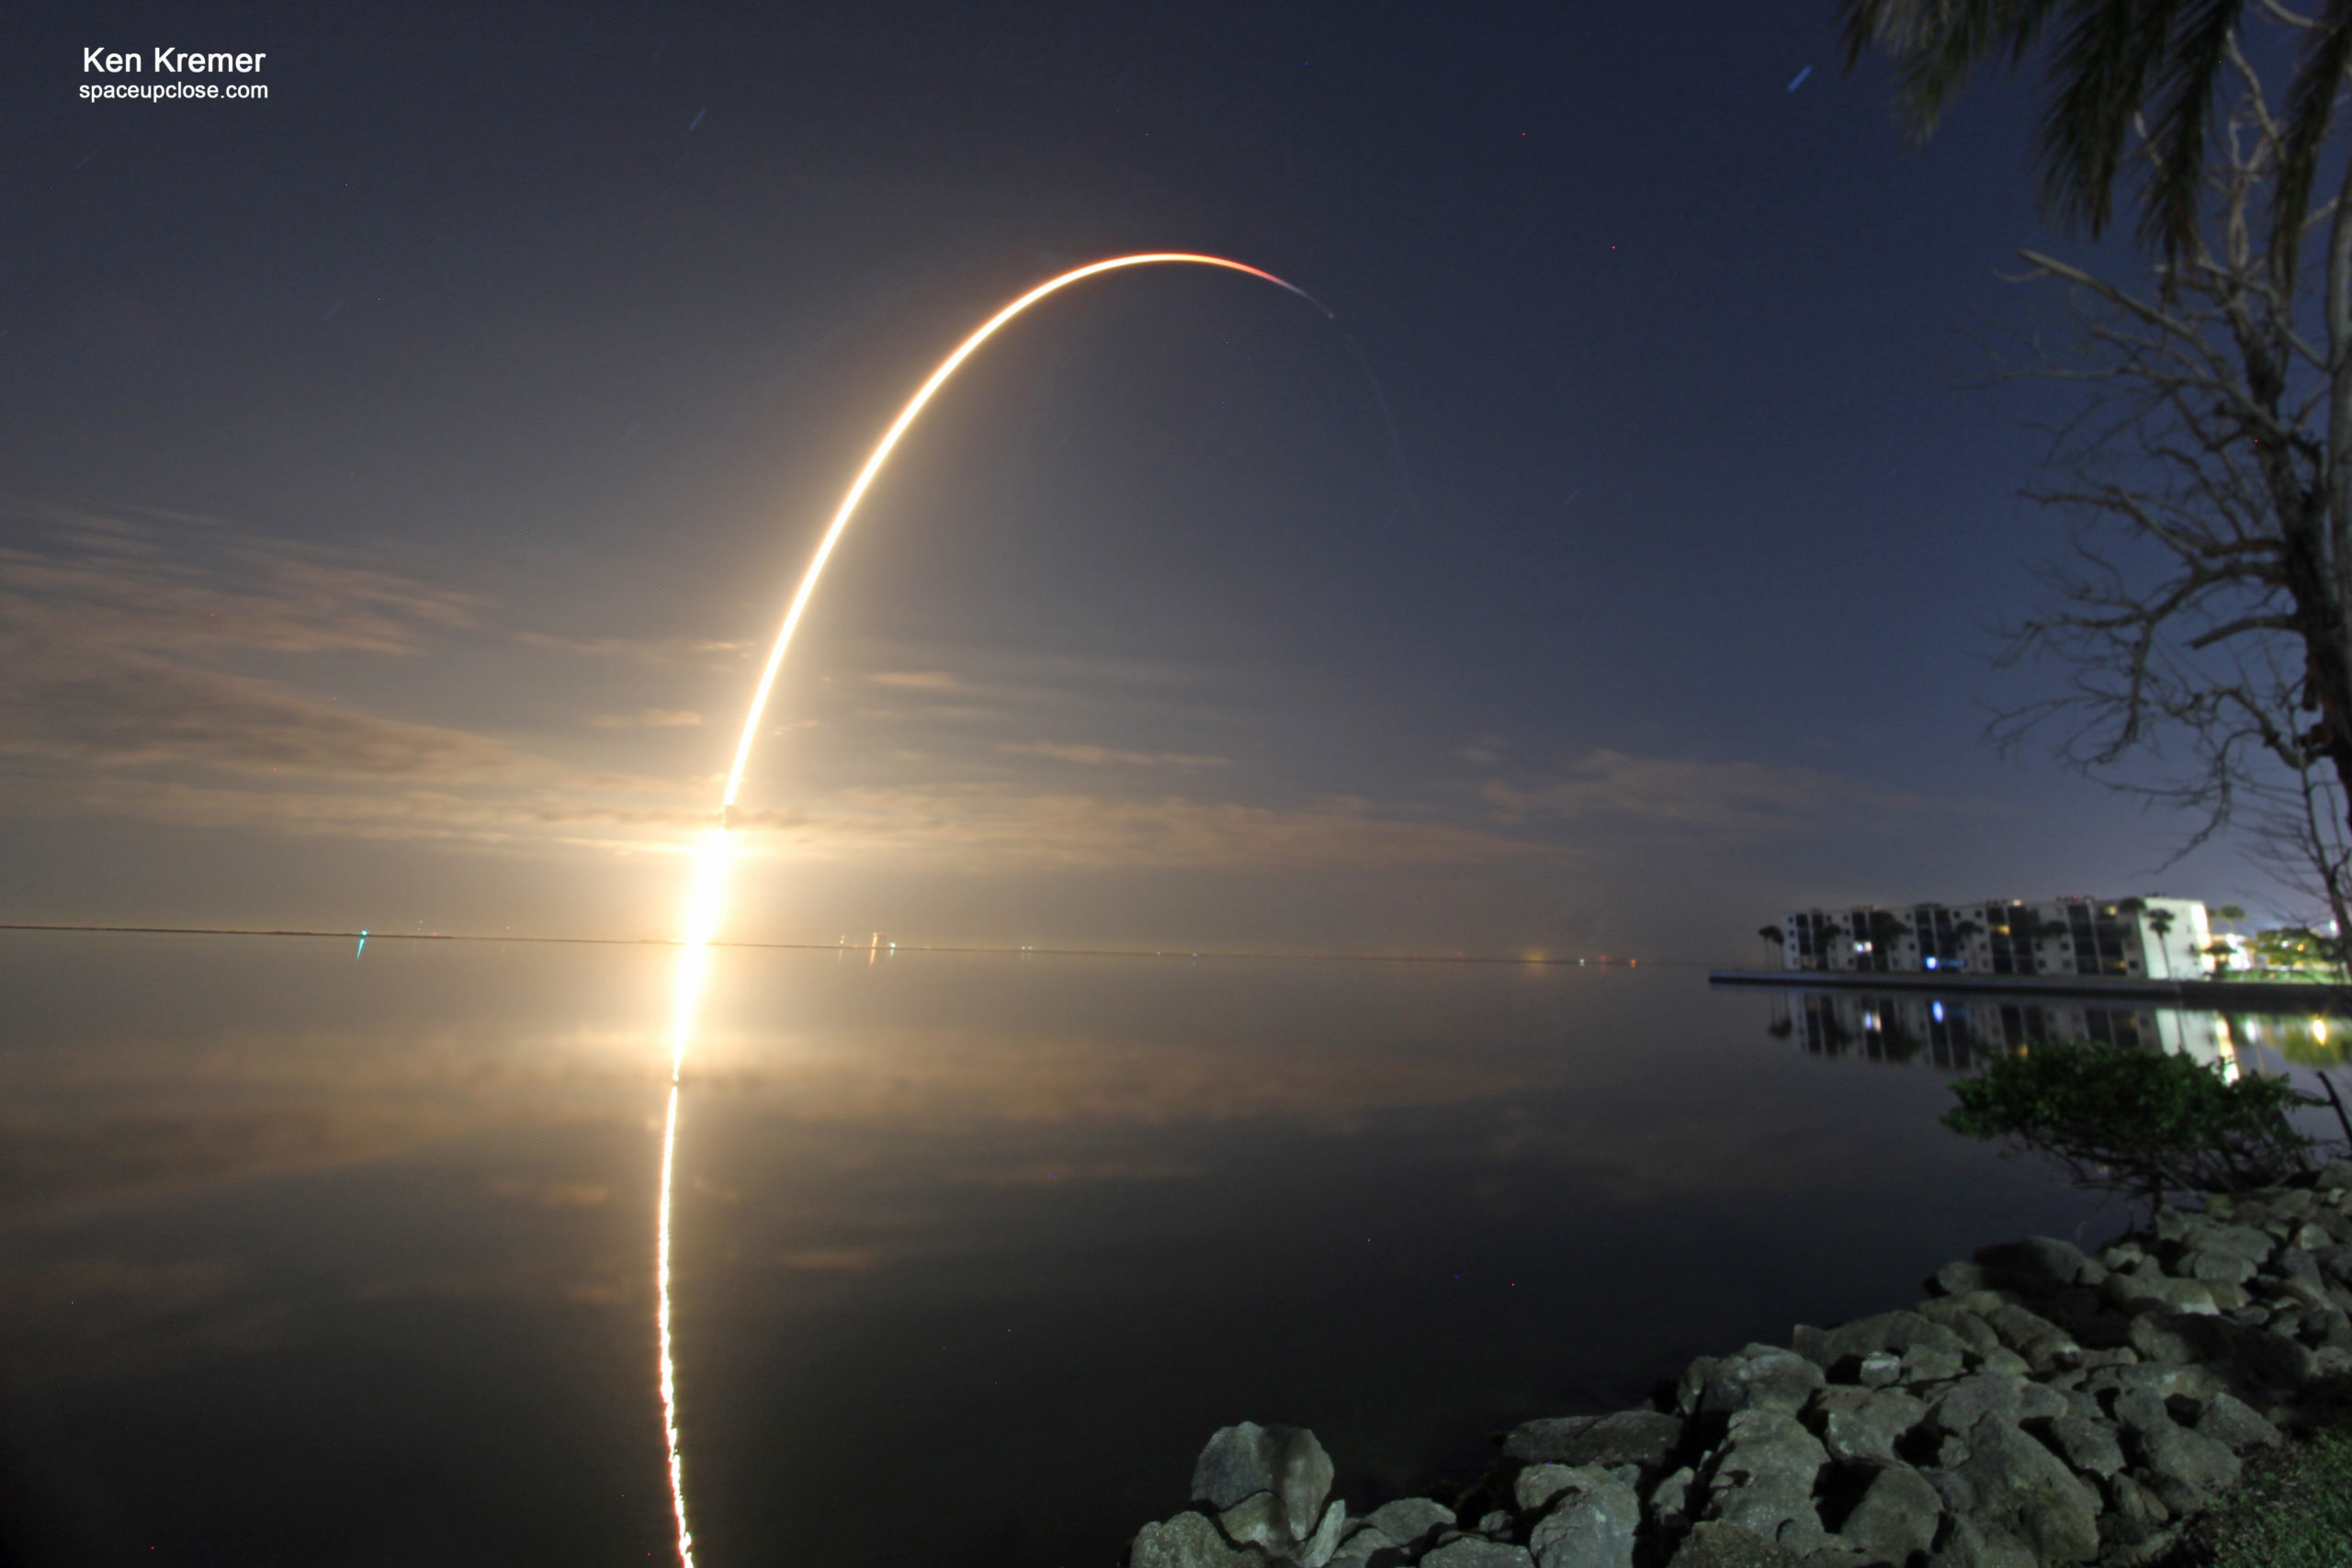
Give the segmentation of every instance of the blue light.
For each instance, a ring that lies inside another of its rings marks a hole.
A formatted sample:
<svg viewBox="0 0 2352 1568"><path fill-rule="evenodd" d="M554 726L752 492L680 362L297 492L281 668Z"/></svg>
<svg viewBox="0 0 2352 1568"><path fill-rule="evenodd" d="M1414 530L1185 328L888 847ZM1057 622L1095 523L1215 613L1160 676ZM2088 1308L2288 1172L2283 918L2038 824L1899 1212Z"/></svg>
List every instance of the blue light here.
<svg viewBox="0 0 2352 1568"><path fill-rule="evenodd" d="M1926 968L1932 971L1938 967L1939 961L1937 957L1931 955L1925 958L1924 963Z"/></svg>
<svg viewBox="0 0 2352 1568"><path fill-rule="evenodd" d="M1945 1021L1945 1011L1944 1005L1940 1000L1931 1001L1931 1015L1935 1022L1941 1023Z"/></svg>

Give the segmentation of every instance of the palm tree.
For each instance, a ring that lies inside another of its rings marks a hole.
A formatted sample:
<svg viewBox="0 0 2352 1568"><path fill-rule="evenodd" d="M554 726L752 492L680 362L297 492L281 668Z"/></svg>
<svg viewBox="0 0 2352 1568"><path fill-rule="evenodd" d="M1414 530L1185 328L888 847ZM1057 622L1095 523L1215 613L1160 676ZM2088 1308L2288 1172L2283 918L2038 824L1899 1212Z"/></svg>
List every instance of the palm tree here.
<svg viewBox="0 0 2352 1568"><path fill-rule="evenodd" d="M1785 963L1785 936L1781 927L1768 924L1758 928L1757 935L1768 945L1768 965L1770 962L1770 950L1777 948L1781 950L1781 960Z"/></svg>
<svg viewBox="0 0 2352 1568"><path fill-rule="evenodd" d="M2302 35L2281 126L2279 176L2273 197L2272 265L2290 283L2320 149L2352 55L2352 0L2325 0L2314 17L2301 16L2274 0L1838 0L1849 71L1873 48L1894 57L1901 115L1914 138L1928 138L1956 93L1979 65L1996 59L2015 70L2057 24L2039 143L2042 201L2058 221L2098 237L2111 216L2114 189L2136 127L2143 124L2155 158L2141 196L2140 237L2171 260L2191 248L2223 76L2235 68L2237 28L2250 8Z"/></svg>

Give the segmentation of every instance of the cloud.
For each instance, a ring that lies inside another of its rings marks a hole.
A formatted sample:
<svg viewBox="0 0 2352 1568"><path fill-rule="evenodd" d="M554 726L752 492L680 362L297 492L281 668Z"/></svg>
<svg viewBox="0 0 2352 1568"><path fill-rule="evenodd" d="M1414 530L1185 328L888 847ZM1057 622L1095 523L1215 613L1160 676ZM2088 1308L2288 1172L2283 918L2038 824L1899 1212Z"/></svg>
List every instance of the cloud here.
<svg viewBox="0 0 2352 1568"><path fill-rule="evenodd" d="M1148 752L1116 750L1092 744L1044 742L1006 742L996 747L1000 753L1031 755L1091 766L1115 764L1124 766L1190 769L1229 766L1230 760L1222 756L1170 752Z"/></svg>
<svg viewBox="0 0 2352 1568"><path fill-rule="evenodd" d="M1717 762L1634 756L1605 749L1592 752L1559 778L1530 785L1491 781L1479 791L1504 825L1519 825L1544 819L1630 821L1713 835L1750 837L1815 828L1834 820L1845 824L1883 822L1892 817L1951 807L1922 796L1820 770L1744 761Z"/></svg>
<svg viewBox="0 0 2352 1568"><path fill-rule="evenodd" d="M646 728L689 728L701 726L705 720L700 713L689 710L672 710L648 707L634 714L596 716L590 720L593 728L603 729L626 729Z"/></svg>
<svg viewBox="0 0 2352 1568"><path fill-rule="evenodd" d="M53 508L35 513L50 524L46 548L0 548L0 630L35 642L61 656L98 649L182 656L235 649L299 655L347 650L408 656L422 651L434 632L476 625L488 604L484 599L393 574L334 551L248 535L208 520L175 519L171 527Z"/></svg>
<svg viewBox="0 0 2352 1568"><path fill-rule="evenodd" d="M108 767L183 762L244 773L303 773L325 776L453 780L517 778L539 766L496 741L459 730L378 717L337 703L301 695L263 681L153 660L108 653L64 668L17 666L14 676L0 676L0 749Z"/></svg>
<svg viewBox="0 0 2352 1568"><path fill-rule="evenodd" d="M620 660L662 664L696 660L710 661L715 669L730 667L737 657L754 648L749 639L576 637L527 630L512 633L512 640L517 645L588 658Z"/></svg>
<svg viewBox="0 0 2352 1568"><path fill-rule="evenodd" d="M1555 853L1542 843L1489 830L1379 810L1364 800L1338 796L1288 808L1170 796L1139 799L1068 794L1031 795L980 784L950 790L855 788L808 801L802 823L767 835L778 855L893 867L915 866L970 872L1212 869L1325 870L1535 863Z"/></svg>
<svg viewBox="0 0 2352 1568"><path fill-rule="evenodd" d="M936 671L873 671L863 677L867 682L893 689L926 693L968 693L975 689L948 672Z"/></svg>

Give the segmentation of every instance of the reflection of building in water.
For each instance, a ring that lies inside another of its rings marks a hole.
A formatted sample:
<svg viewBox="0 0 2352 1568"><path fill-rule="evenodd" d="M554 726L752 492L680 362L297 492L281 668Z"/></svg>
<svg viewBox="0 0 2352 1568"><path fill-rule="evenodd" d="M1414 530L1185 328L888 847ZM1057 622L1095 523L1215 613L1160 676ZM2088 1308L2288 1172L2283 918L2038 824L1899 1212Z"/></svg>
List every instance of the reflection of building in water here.
<svg viewBox="0 0 2352 1568"><path fill-rule="evenodd" d="M1922 904L1896 908L1807 909L1792 913L1781 922L1784 969L1881 973L1943 970L1999 975L2099 976L2154 978L2189 978L2209 976L2216 964L2205 905L2195 900L2148 897L2105 900L2070 897L2039 904L2009 899L1959 906Z"/></svg>
<svg viewBox="0 0 2352 1568"><path fill-rule="evenodd" d="M2115 1009L2068 1002L1808 992L1774 995L1770 1033L1793 1040L1811 1054L1963 1069L2023 1046L2056 1041L2086 1041L2142 1046L2222 1065L2226 1076L2235 1077L2236 1051L2229 1020L2219 1014L2169 1008Z"/></svg>

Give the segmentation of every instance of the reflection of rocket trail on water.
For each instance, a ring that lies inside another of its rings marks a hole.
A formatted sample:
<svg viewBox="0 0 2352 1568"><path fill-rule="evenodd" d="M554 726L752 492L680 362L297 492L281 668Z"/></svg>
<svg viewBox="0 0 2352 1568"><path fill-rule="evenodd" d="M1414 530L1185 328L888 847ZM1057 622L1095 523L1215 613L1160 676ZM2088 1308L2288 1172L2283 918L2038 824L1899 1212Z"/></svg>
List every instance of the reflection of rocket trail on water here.
<svg viewBox="0 0 2352 1568"><path fill-rule="evenodd" d="M803 578L793 595L751 701L720 801L718 823L703 840L686 907L675 981L671 1032L672 1071L660 1168L656 1256L658 1369L668 1472L680 1563L693 1568L676 1411L671 1297L672 1196L683 1067L707 968L708 945L719 922L729 856L727 838L749 759L768 702L790 644L826 564L870 487L915 419L958 368L990 337L1033 305L1070 285L1100 274L1146 265L1178 264L1204 265L1247 274L1294 293L1330 318L1331 312L1302 289L1266 271L1222 257L1185 253L1145 253L1103 260L1073 269L1032 288L999 310L959 344L933 372L892 422L856 476L821 537ZM1380 403L1394 440L1394 423L1383 395Z"/></svg>
<svg viewBox="0 0 2352 1568"><path fill-rule="evenodd" d="M355 960L364 956L364 950L368 932L364 929L359 934L357 946L355 953Z"/></svg>

